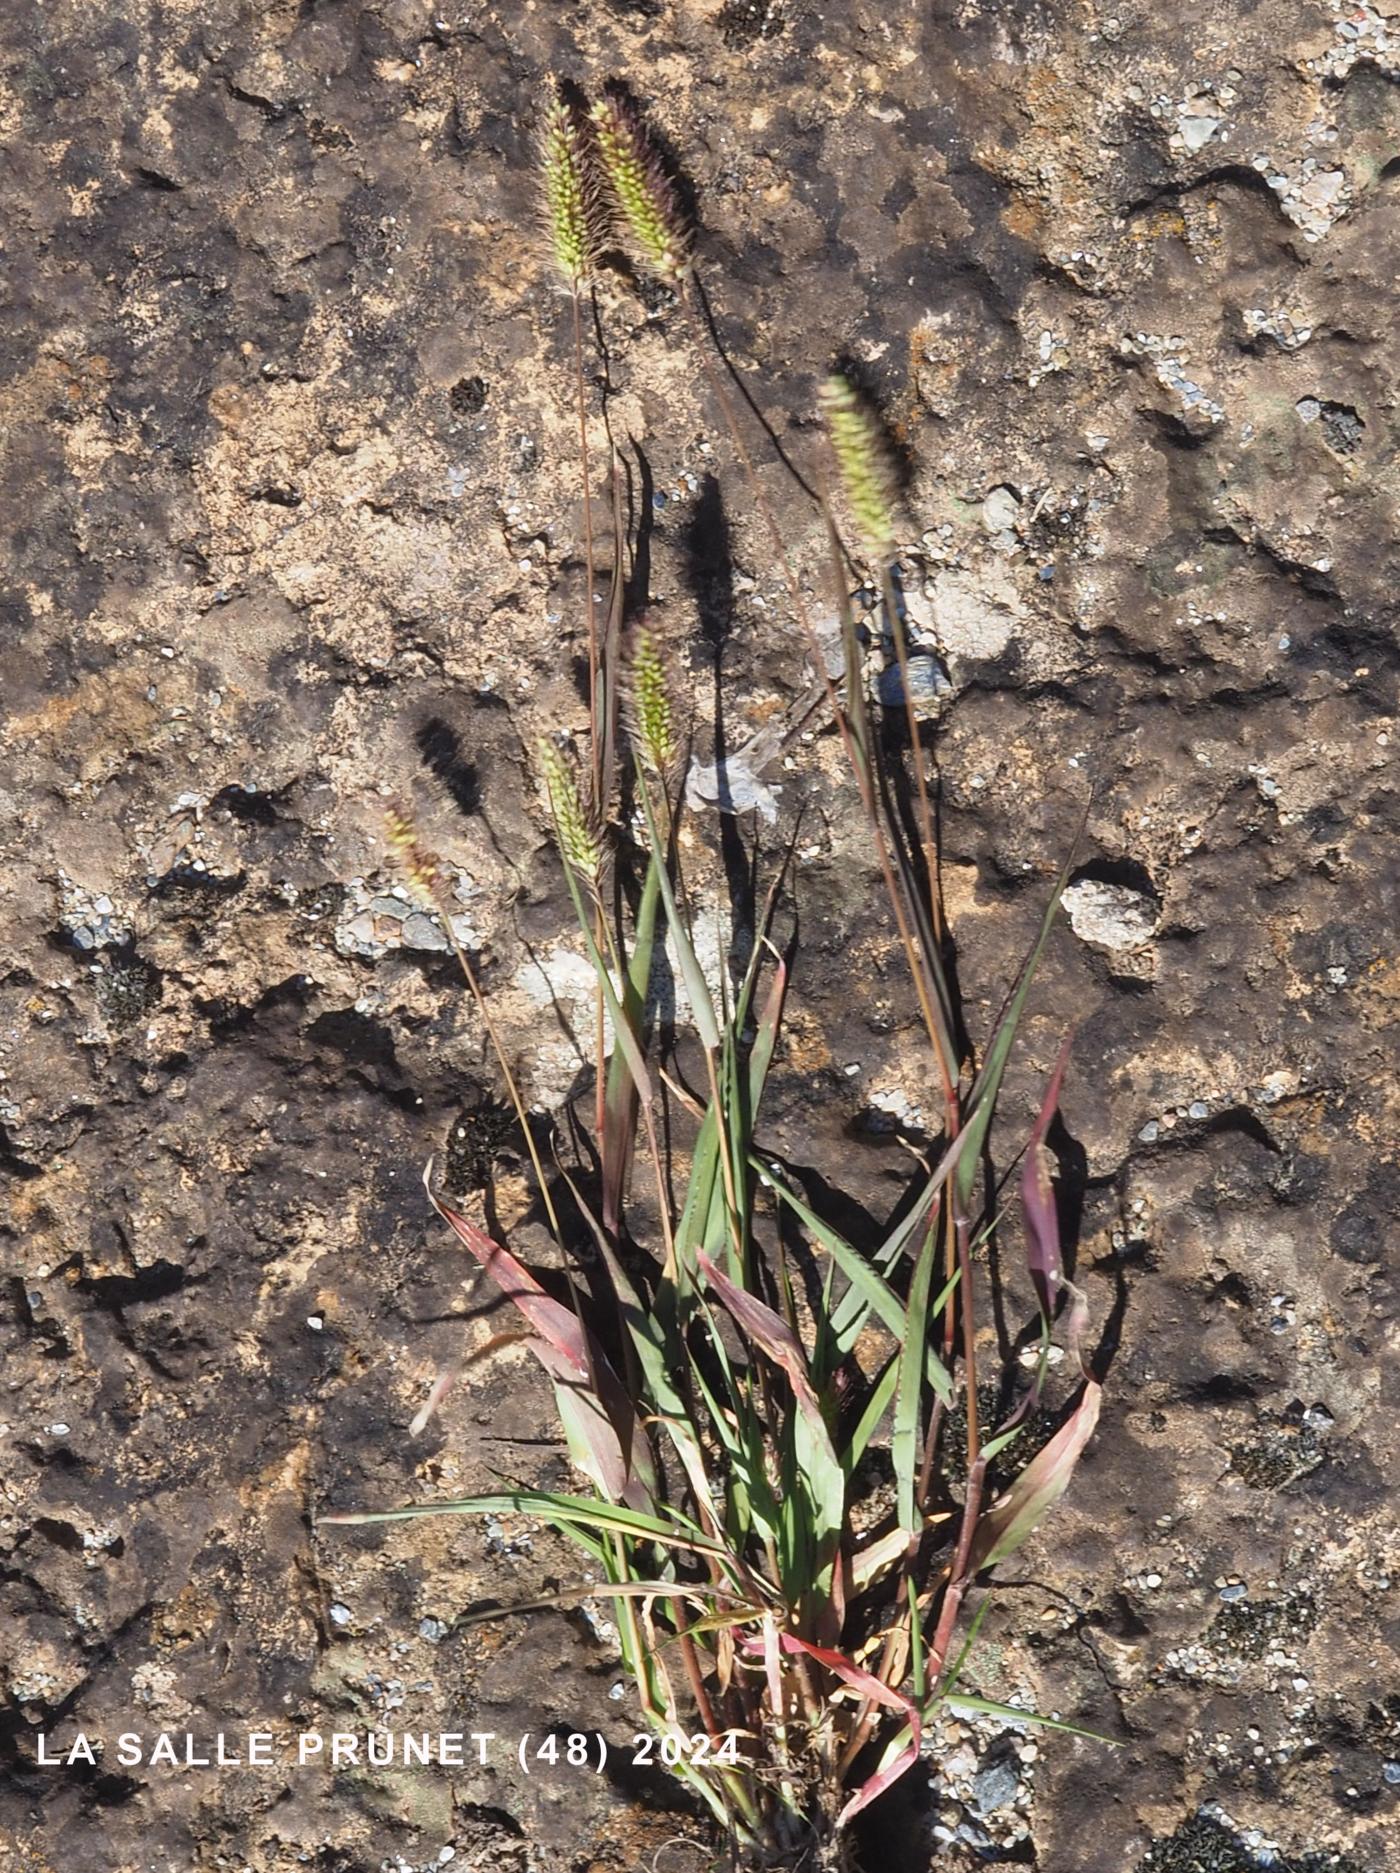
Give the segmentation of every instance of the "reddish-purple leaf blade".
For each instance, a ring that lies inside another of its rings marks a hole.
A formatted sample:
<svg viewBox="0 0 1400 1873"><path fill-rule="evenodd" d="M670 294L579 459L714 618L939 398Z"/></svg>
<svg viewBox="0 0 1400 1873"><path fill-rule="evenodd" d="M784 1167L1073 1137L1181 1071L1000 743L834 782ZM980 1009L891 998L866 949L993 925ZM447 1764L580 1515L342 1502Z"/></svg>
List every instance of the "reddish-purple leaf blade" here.
<svg viewBox="0 0 1400 1873"><path fill-rule="evenodd" d="M571 1311L547 1294L532 1274L519 1261L472 1222L429 1190L430 1200L506 1298L518 1308L538 1336L553 1349L565 1370L578 1382L589 1383L591 1377L583 1326Z"/></svg>
<svg viewBox="0 0 1400 1873"><path fill-rule="evenodd" d="M1026 1540L1067 1487L1074 1469L1097 1424L1103 1389L1094 1379L1086 1379L1079 1401L1068 1420L997 1500L980 1516L969 1557L969 1576L1005 1558Z"/></svg>
<svg viewBox="0 0 1400 1873"><path fill-rule="evenodd" d="M555 1382L556 1395L572 1451L605 1497L645 1511L651 1507L655 1486L653 1459L636 1412L607 1360L575 1314L546 1293L530 1271L499 1244L433 1192L429 1184L429 1199L506 1297L519 1309L535 1332L534 1351Z"/></svg>
<svg viewBox="0 0 1400 1873"><path fill-rule="evenodd" d="M1048 1321L1052 1317L1063 1282L1063 1267L1058 1219L1051 1176L1051 1161L1045 1142L1058 1107L1061 1084L1073 1036L1069 1036L1063 1044L1026 1151L1021 1180L1021 1199L1026 1232L1029 1270L1042 1312Z"/></svg>
<svg viewBox="0 0 1400 1873"><path fill-rule="evenodd" d="M820 1402L813 1386L804 1349L784 1320L775 1311L736 1284L701 1250L697 1255L698 1266L740 1328L788 1376L800 1409L818 1432L835 1468L836 1460Z"/></svg>

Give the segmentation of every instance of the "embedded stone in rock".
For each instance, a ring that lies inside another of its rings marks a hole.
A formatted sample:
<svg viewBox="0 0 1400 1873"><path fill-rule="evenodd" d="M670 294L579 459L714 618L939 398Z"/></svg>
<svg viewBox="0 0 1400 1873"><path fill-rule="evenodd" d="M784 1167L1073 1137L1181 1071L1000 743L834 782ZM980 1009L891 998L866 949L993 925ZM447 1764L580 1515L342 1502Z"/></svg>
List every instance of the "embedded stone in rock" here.
<svg viewBox="0 0 1400 1873"><path fill-rule="evenodd" d="M936 657L926 654L913 654L907 660L909 695L917 711L931 711L953 693L953 686L944 667ZM894 661L879 674L878 689L880 701L885 707L902 707L905 700L905 688L899 664Z"/></svg>
<svg viewBox="0 0 1400 1873"><path fill-rule="evenodd" d="M1013 640L1021 607L1014 589L1003 575L984 574L978 579L956 571L940 575L935 583L934 609L940 641L949 655L974 660L991 660L1002 654Z"/></svg>
<svg viewBox="0 0 1400 1873"><path fill-rule="evenodd" d="M1124 886L1087 879L1070 885L1064 892L1063 901L1073 931L1082 941L1111 950L1131 950L1141 948L1151 941L1158 920L1158 908L1151 896Z"/></svg>
<svg viewBox="0 0 1400 1873"><path fill-rule="evenodd" d="M1020 1784L1016 1769L1008 1762L995 1762L979 1770L973 1781L973 1794L976 1811L982 1817L1005 1807L1015 1800Z"/></svg>
<svg viewBox="0 0 1400 1873"><path fill-rule="evenodd" d="M1020 516L1021 502L1014 489L1006 485L1000 485L990 490L982 502L981 516L984 527L990 533L995 534L1014 529Z"/></svg>
<svg viewBox="0 0 1400 1873"><path fill-rule="evenodd" d="M1214 137L1221 127L1223 120L1219 105L1208 95L1197 95L1187 102L1178 117L1178 132L1186 149L1192 153L1200 149Z"/></svg>

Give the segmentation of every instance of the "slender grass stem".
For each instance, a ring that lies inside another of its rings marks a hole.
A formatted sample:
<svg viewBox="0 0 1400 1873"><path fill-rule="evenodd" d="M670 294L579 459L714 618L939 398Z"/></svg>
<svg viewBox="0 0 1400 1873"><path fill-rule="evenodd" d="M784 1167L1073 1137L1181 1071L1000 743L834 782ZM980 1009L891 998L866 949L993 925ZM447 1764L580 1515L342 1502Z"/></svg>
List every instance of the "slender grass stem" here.
<svg viewBox="0 0 1400 1873"><path fill-rule="evenodd" d="M575 381L584 525L585 592L589 664L590 770L595 811L606 815L608 803L603 797L602 742L600 716L600 665L595 586L596 574L590 455L587 428L580 280L576 277L572 283L571 295Z"/></svg>
<svg viewBox="0 0 1400 1873"><path fill-rule="evenodd" d="M544 1167L521 1094L488 1003L472 965L453 927L449 907L442 901L438 909L457 962L483 1020L492 1048L506 1084L509 1098L522 1131L540 1194L554 1239L562 1245L564 1238Z"/></svg>
<svg viewBox="0 0 1400 1873"><path fill-rule="evenodd" d="M925 980L925 965L897 884L887 848L884 830L868 772L852 738L850 728L827 669L826 658L789 557L774 510L761 481L728 396L709 355L711 335L694 302L693 290L682 282L679 299L688 318L701 365L767 529L795 611L808 642L809 655L825 689L831 710L857 785L875 845L884 885L910 968L922 1016L940 1068L946 1102L955 1096L956 1079L950 1040L934 1013L935 998Z"/></svg>
<svg viewBox="0 0 1400 1873"><path fill-rule="evenodd" d="M977 1390L976 1337L971 1280L971 1256L969 1223L963 1215L957 1215L956 1220L957 1253L960 1275L957 1298L959 1302L963 1331L964 1386L967 1423L967 1459L970 1474L978 1460L981 1444Z"/></svg>
<svg viewBox="0 0 1400 1873"><path fill-rule="evenodd" d="M933 942L941 942L943 926L942 910L938 888L938 861L923 753L921 728L910 684L909 656L902 610L895 588L892 567L887 561L881 568L882 601L894 644L910 741L911 761L914 769L919 811L919 830L928 896L930 923Z"/></svg>
<svg viewBox="0 0 1400 1873"><path fill-rule="evenodd" d="M968 1583L967 1568L985 1486L986 1461L979 1457L969 1470L958 1541L933 1640L928 1653L928 1669L930 1681L936 1690L946 1665L952 1636Z"/></svg>

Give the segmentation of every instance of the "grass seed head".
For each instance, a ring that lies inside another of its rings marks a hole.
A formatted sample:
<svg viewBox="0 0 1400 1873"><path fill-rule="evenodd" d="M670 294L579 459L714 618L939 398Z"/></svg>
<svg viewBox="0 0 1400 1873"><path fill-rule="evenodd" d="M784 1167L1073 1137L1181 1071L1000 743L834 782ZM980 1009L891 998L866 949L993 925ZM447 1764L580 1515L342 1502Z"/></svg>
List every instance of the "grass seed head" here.
<svg viewBox="0 0 1400 1873"><path fill-rule="evenodd" d="M410 812L400 804L393 804L385 812L385 826L388 839L407 881L426 898L435 903L439 897L442 886L442 868L438 857L423 844Z"/></svg>
<svg viewBox="0 0 1400 1873"><path fill-rule="evenodd" d="M589 276L600 244L600 208L597 185L576 112L564 98L555 94L545 107L540 138L539 163L546 227L556 265L572 287Z"/></svg>
<svg viewBox="0 0 1400 1873"><path fill-rule="evenodd" d="M849 381L838 373L832 373L822 388L822 405L844 495L864 549L873 559L885 559L892 553L894 541L893 505L894 497L894 474L887 444L876 419Z"/></svg>
<svg viewBox="0 0 1400 1873"><path fill-rule="evenodd" d="M627 701L627 726L644 760L665 782L674 779L684 750L679 726L673 663L649 621L644 618L636 625L630 646Z"/></svg>
<svg viewBox="0 0 1400 1873"><path fill-rule="evenodd" d="M603 870L603 850L593 817L585 807L577 778L572 766L550 740L541 739L538 749L538 761L546 796L562 855L575 874L591 888L596 886Z"/></svg>
<svg viewBox="0 0 1400 1873"><path fill-rule="evenodd" d="M679 279L689 265L689 234L672 185L645 128L632 106L611 92L594 104L590 114L598 160L610 197L646 264L667 280Z"/></svg>

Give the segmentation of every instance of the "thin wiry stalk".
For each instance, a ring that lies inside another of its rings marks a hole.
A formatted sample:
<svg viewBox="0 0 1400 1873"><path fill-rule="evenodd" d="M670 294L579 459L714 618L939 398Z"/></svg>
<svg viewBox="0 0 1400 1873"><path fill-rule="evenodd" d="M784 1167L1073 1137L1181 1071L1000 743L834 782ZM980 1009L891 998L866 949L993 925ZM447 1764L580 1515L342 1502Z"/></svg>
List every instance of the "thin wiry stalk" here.
<svg viewBox="0 0 1400 1873"><path fill-rule="evenodd" d="M807 639L809 655L823 686L850 767L857 784L882 874L882 879L913 978L923 1020L938 1063L945 1103L951 1110L956 1098L957 1073L948 1026L935 1011L943 998L926 980L926 962L938 974L936 958L924 958L894 874L882 821L867 769L852 737L850 727L827 668L826 659L789 556L779 523L745 442L732 405L710 357L711 334L695 302L693 283L686 281L680 287L680 302L689 320L696 351L767 530L797 618Z"/></svg>
<svg viewBox="0 0 1400 1873"><path fill-rule="evenodd" d="M923 754L921 727L910 685L907 637L890 562L886 559L881 568L882 599L895 647L917 790L922 857L926 877L932 939L936 944L942 940L943 922L938 883L938 857Z"/></svg>
<svg viewBox="0 0 1400 1873"><path fill-rule="evenodd" d="M386 825L391 845L397 852L410 879L434 905L455 958L482 1019L493 1052L502 1073L513 1110L520 1126L555 1240L562 1240L558 1216L555 1210L528 1114L493 1016L474 969L454 928L452 907L445 890L439 860L421 842L411 817L403 808L393 808L386 816Z"/></svg>
<svg viewBox="0 0 1400 1873"><path fill-rule="evenodd" d="M590 450L588 441L580 286L575 280L571 294L575 381L583 508L586 593L585 600L588 642L590 747L592 796L600 813L606 813L608 804L604 791L600 726L600 651L596 612L596 563L592 498Z"/></svg>
<svg viewBox="0 0 1400 1873"><path fill-rule="evenodd" d="M584 363L582 295L591 275L601 241L600 204L594 174L573 106L556 92L544 111L540 157L542 195L556 265L567 282L571 309L573 368L583 514L585 595L588 665L590 791L595 813L605 817L609 806L604 787L603 746L600 718L600 649L596 610L596 560ZM605 1033L604 1003L601 991L595 995L595 1058L602 1059ZM600 1076L596 1094L596 1118L600 1142L604 1136L605 1085Z"/></svg>

